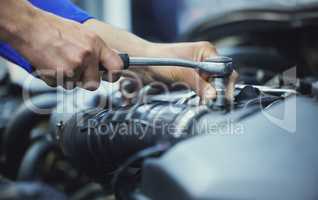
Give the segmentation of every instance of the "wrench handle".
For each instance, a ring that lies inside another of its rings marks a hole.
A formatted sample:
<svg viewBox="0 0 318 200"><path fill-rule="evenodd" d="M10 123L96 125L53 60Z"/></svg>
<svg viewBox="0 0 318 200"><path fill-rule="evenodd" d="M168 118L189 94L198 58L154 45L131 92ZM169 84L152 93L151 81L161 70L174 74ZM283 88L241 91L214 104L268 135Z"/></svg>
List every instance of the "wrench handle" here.
<svg viewBox="0 0 318 200"><path fill-rule="evenodd" d="M121 59L123 63L123 69L125 70L129 69L130 63L130 58L128 54L126 53L120 53L118 54Z"/></svg>

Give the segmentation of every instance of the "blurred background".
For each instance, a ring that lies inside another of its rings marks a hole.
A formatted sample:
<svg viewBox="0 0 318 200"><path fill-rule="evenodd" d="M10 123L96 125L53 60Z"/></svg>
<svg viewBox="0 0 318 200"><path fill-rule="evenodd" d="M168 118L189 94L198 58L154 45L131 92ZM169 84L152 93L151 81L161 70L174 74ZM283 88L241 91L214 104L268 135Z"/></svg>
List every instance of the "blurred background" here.
<svg viewBox="0 0 318 200"><path fill-rule="evenodd" d="M283 70L287 68L284 66L307 65L299 71L300 75L315 73L318 60L315 55L317 45L313 43L308 34L315 35L315 29L311 27L317 12L313 11L317 6L317 0L225 0L88 0L72 0L79 6L98 19L131 32L145 39L155 42L160 42L195 41L204 40L212 42L216 47L221 55L231 56L240 62L239 65L241 69L245 66L253 66L258 69ZM295 17L289 14L303 9L299 14L307 19L297 20ZM291 41L299 46L290 48ZM308 12L303 16L301 12ZM303 47L306 42L306 48Z"/></svg>
<svg viewBox="0 0 318 200"><path fill-rule="evenodd" d="M99 19L122 28L129 30L142 37L152 41L171 42L179 39L181 35L185 33L198 24L206 20L207 17L216 17L225 13L236 10L249 9L263 9L267 8L288 9L296 6L307 5L318 1L314 0L257 0L253 1L247 0L165 0L92 0L72 0L78 5Z"/></svg>

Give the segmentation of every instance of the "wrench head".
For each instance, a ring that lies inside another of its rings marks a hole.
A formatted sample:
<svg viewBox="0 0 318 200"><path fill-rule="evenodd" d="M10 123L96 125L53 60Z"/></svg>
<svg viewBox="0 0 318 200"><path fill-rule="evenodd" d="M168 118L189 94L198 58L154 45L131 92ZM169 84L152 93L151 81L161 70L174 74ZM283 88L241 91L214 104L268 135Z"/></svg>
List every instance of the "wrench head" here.
<svg viewBox="0 0 318 200"><path fill-rule="evenodd" d="M211 58L206 60L200 64L200 70L204 71L205 72L210 73L216 77L227 77L231 75L234 70L234 66L233 63L232 58L220 56L220 57Z"/></svg>

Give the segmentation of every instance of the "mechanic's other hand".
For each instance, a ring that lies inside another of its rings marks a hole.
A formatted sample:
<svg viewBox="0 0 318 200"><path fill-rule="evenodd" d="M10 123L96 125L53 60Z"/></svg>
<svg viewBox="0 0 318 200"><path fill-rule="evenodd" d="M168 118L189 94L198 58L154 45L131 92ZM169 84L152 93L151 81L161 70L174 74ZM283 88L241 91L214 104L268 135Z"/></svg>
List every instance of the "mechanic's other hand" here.
<svg viewBox="0 0 318 200"><path fill-rule="evenodd" d="M139 71L140 73L144 73L143 77L149 79L159 80L170 83L180 82L184 82L186 84L200 96L203 103L216 98L217 94L216 89L212 86L210 82L211 75L199 72L196 70L185 68L175 67L177 68L157 67L153 67L155 68L148 69L144 72ZM165 44L155 44L152 51L152 56L163 57L168 57L186 59L196 61L203 61L209 58L217 56L217 52L215 48L211 43L207 42L196 42L194 43L187 43ZM232 100L236 82L239 76L237 72L233 72L231 76L229 77L225 95L227 99Z"/></svg>
<svg viewBox="0 0 318 200"><path fill-rule="evenodd" d="M39 16L35 17L31 26L27 28L26 32L20 34L25 34L23 40L17 41L12 41L12 45L23 55L29 60L42 79L50 86L55 86L60 85L67 89L72 89L77 86L90 90L96 90L100 83L99 65L104 66L109 73L108 80L112 82L118 80L118 73L113 73L121 70L123 64L117 53L111 49L94 33L84 28L81 24L55 16L45 12L39 11Z"/></svg>

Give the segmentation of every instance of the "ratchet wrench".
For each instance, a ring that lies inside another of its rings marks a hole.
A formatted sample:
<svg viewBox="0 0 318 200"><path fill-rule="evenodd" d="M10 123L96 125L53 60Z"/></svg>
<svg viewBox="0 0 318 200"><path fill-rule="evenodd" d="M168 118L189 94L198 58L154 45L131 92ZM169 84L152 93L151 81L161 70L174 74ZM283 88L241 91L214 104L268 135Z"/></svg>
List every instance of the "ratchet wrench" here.
<svg viewBox="0 0 318 200"><path fill-rule="evenodd" d="M231 75L234 70L234 66L232 60L232 58L219 56L219 57L211 58L202 62L197 62L188 60L172 58L160 58L138 57L131 57L127 54L123 53L118 54L122 60L124 64L124 70L129 69L141 67L154 66L174 66L190 68L199 70L210 74L216 77L225 78ZM105 67L100 67L100 70L105 71Z"/></svg>

